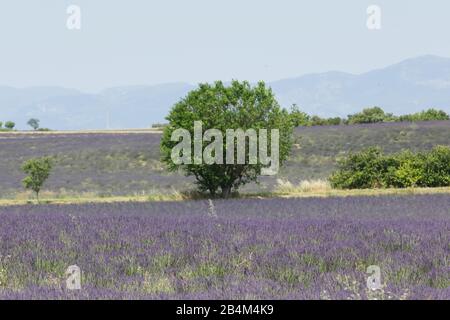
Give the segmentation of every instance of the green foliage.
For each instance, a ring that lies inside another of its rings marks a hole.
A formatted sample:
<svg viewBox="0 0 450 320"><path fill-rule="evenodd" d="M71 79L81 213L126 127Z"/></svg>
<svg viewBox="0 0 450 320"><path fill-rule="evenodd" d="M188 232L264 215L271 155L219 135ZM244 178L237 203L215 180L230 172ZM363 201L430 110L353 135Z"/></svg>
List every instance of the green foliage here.
<svg viewBox="0 0 450 320"><path fill-rule="evenodd" d="M292 122L295 127L301 126L305 126L310 125L310 118L308 114L304 112L303 113L295 103L291 108L290 117Z"/></svg>
<svg viewBox="0 0 450 320"><path fill-rule="evenodd" d="M348 116L347 120L339 117L331 118L323 118L316 115L311 116L305 113L300 111L296 105L292 106L290 115L291 119L295 126L322 126L350 124L378 123L383 122L407 122L430 121L441 121L450 120L450 116L445 112L441 110L431 109L425 110L417 113L398 116L395 116L391 113L385 113L381 108L377 107L363 109L362 111Z"/></svg>
<svg viewBox="0 0 450 320"><path fill-rule="evenodd" d="M165 123L153 123L151 126L151 128L163 128L167 126L169 124Z"/></svg>
<svg viewBox="0 0 450 320"><path fill-rule="evenodd" d="M11 121L6 121L5 123L1 121L0 122L0 131L10 131L14 129L15 125L15 123Z"/></svg>
<svg viewBox="0 0 450 320"><path fill-rule="evenodd" d="M399 117L398 118L399 121L407 121L411 122L418 121L425 121L450 120L450 116L445 112L441 110L437 110L432 108L431 109L425 110L424 111L408 115L403 115Z"/></svg>
<svg viewBox="0 0 450 320"><path fill-rule="evenodd" d="M326 126L331 125L354 124L389 122L399 121L402 122L433 121L450 120L450 116L442 110L432 109L425 110L417 113L399 116L395 116L391 113L385 113L381 108L377 107L363 109L362 111L348 116L347 120L339 117L331 118L322 118L316 115L310 116L305 113L300 111L296 105L294 105L291 110L291 119L295 126Z"/></svg>
<svg viewBox="0 0 450 320"><path fill-rule="evenodd" d="M318 116L312 116L310 121L309 125L314 126L325 126L336 125L340 125L344 123L344 121L343 119L339 117L329 118L322 118Z"/></svg>
<svg viewBox="0 0 450 320"><path fill-rule="evenodd" d="M380 149L376 147L370 147L358 153L351 153L350 155L339 162L339 170L331 176L330 181L333 187L338 188L347 188L351 189L356 188L367 188L382 187L384 183L384 177L389 166L387 165L386 160L382 155L382 153Z"/></svg>
<svg viewBox="0 0 450 320"><path fill-rule="evenodd" d="M344 121L342 118L338 117L333 117L335 118L329 118L327 119L328 125L339 125L345 122Z"/></svg>
<svg viewBox="0 0 450 320"><path fill-rule="evenodd" d="M450 185L450 148L443 146L436 146L430 153L426 154L426 157L423 168L423 178L421 182L423 185L431 187L447 186Z"/></svg>
<svg viewBox="0 0 450 320"><path fill-rule="evenodd" d="M32 129L36 131L36 129L37 131L39 127L39 123L40 121L38 119L32 118L26 123L31 127L32 127Z"/></svg>
<svg viewBox="0 0 450 320"><path fill-rule="evenodd" d="M31 159L25 162L22 166L22 170L28 175L22 180L23 184L26 189L30 189L34 191L39 202L39 193L44 183L48 178L50 174L53 165L52 160L48 157L44 157L40 158Z"/></svg>
<svg viewBox="0 0 450 320"><path fill-rule="evenodd" d="M310 124L312 126L320 126L327 125L327 119L319 117L320 116L315 115L311 117Z"/></svg>
<svg viewBox="0 0 450 320"><path fill-rule="evenodd" d="M15 126L15 123L11 121L7 121L4 125L6 129L11 130L13 130Z"/></svg>
<svg viewBox="0 0 450 320"><path fill-rule="evenodd" d="M381 108L377 107L372 107L374 108L367 108L362 110L361 112L353 114L348 116L348 121L347 119L348 124L374 123L391 121L395 119L391 113L385 113Z"/></svg>
<svg viewBox="0 0 450 320"><path fill-rule="evenodd" d="M383 188L392 187L397 188L420 187L437 187L450 186L450 147L444 146L437 146L430 151L414 153L410 151L404 151L390 155L384 155L379 148L369 148L357 153L351 154L347 157L339 161L338 165L339 169L331 175L330 180L333 187L343 189Z"/></svg>
<svg viewBox="0 0 450 320"><path fill-rule="evenodd" d="M161 142L161 149L162 159L168 166L169 170L174 171L181 169L189 176L194 176L200 191L207 191L214 197L220 188L223 197L228 197L233 189L237 190L239 186L257 180L263 167L260 163L256 164L248 164L248 146L246 152L246 164L175 164L171 158L172 148L179 143L170 140L174 130L183 128L189 131L192 137L194 130L194 121L203 121L203 131L214 128L220 130L225 138L226 129L255 129L258 133L258 129L279 129L280 137L280 166L286 159L292 146L292 123L288 112L280 107L271 90L262 81L253 87L247 82L232 81L231 85L227 87L219 81L212 84L200 84L198 89L192 91L183 99L175 104L167 118L169 125L164 128L163 136ZM224 160L226 157L226 139L223 139Z"/></svg>
<svg viewBox="0 0 450 320"><path fill-rule="evenodd" d="M316 115L310 116L306 113L300 110L296 104L291 107L290 116L291 120L294 126L294 127L305 126L316 126L335 125L339 125L345 122L340 117L330 118L322 118Z"/></svg>

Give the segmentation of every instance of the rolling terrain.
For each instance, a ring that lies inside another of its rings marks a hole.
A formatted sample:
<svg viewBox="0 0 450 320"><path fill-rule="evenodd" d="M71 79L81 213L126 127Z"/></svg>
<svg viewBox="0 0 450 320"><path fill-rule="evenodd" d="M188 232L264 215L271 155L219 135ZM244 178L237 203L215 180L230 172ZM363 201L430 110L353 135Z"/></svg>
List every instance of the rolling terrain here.
<svg viewBox="0 0 450 320"><path fill-rule="evenodd" d="M20 169L21 163L30 158L42 156L55 156L55 167L44 189L57 194L79 194L86 193L98 196L127 195L141 195L170 192L174 189L181 191L192 189L192 179L180 174L167 173L159 160L159 145L160 133L153 131L100 131L94 132L0 133L0 197L15 197L23 191L21 181L24 176ZM336 161L350 151L356 151L369 146L380 146L386 153L395 152L406 148L414 150L428 150L437 145L450 145L450 121L403 123L388 123L361 125L297 128L295 132L295 143L290 158L277 177L262 177L260 185L248 185L242 191L269 191L273 189L277 178L287 178L292 182L309 179L325 179L336 167Z"/></svg>
<svg viewBox="0 0 450 320"><path fill-rule="evenodd" d="M275 81L267 83L273 90L282 107L288 108L295 103L304 111L324 117L337 116L343 117L367 107L378 106L397 115L416 112L433 107L450 113L450 58L427 55L405 60L378 70L373 70L360 74L333 71L315 74L308 74L297 77ZM195 88L196 84L182 83L170 83L166 84L130 86L107 88L99 92L88 93L73 89L57 87L42 87L16 88L0 86L0 121L13 120L20 130L27 128L26 122L32 117L40 119L42 126L57 130L148 128L154 123L163 122L171 107L191 90Z"/></svg>

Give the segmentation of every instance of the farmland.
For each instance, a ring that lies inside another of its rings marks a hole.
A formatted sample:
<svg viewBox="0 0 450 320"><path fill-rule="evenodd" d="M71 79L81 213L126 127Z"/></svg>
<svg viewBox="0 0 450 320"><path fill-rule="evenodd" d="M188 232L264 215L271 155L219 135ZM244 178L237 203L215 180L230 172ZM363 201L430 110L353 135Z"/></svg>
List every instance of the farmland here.
<svg viewBox="0 0 450 320"><path fill-rule="evenodd" d="M429 150L436 145L450 145L450 121L408 124L402 123L297 128L291 157L278 176L262 179L262 184L246 186L240 198L224 200L151 201L150 195L168 195L175 190L190 190L193 180L177 173L168 173L159 161L160 133L155 131L4 133L0 136L0 299L450 299L450 197L448 188L404 190L341 190L321 189L300 195L287 183L283 194L273 188L278 177L297 182L306 179L326 178L336 167L336 161L345 154L370 146L380 146L387 154L407 148L413 150ZM27 202L31 196L22 192L20 164L25 160L41 156L53 156L56 165L45 187L45 195L52 201L38 205ZM67 291L65 270L71 265L80 266L82 273L82 290ZM366 288L367 266L380 266L383 287L375 292Z"/></svg>
<svg viewBox="0 0 450 320"><path fill-rule="evenodd" d="M401 196L288 199L251 199L203 201L62 205L14 206L0 207L0 298L65 299L172 299L191 298L224 299L252 298L271 299L450 299L449 265L450 199L449 195L424 195L420 196ZM82 291L69 291L65 289L65 269L74 263L82 269ZM366 288L366 267L377 264L381 269L383 289L372 292Z"/></svg>
<svg viewBox="0 0 450 320"><path fill-rule="evenodd" d="M0 133L0 198L15 198L22 193L20 164L29 158L41 156L54 156L56 161L54 171L45 186L46 190L54 195L87 194L92 196L143 195L171 192L172 189L185 190L192 188L192 179L185 177L181 174L167 172L160 162L159 144L160 134L154 131L136 130L137 131L28 133ZM335 169L337 160L350 151L358 151L367 146L380 146L387 153L394 152L407 148L414 150L429 150L435 145L450 145L450 121L430 122L417 123L383 123L379 124L296 128L295 143L291 156L278 176L261 179L261 185L252 184L246 187L242 191L272 191L276 178L287 177L293 182L308 179L326 178Z"/></svg>

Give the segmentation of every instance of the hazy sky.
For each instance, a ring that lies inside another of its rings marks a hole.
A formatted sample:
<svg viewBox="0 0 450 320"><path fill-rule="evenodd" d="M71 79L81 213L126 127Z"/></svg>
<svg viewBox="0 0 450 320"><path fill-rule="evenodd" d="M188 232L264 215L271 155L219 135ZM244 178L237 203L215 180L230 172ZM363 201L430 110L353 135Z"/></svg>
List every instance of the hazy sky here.
<svg viewBox="0 0 450 320"><path fill-rule="evenodd" d="M341 0L269 0L35 0L0 0L0 85L17 86L55 85L94 91L110 86L160 83L184 81L194 83L219 79L262 80L269 81L302 75L307 73L337 70L359 73L423 54L432 54L450 57L450 1L446 0ZM381 30L371 31L366 26L367 17L366 8L374 3L381 8ZM81 7L81 30L67 30L67 7L72 4Z"/></svg>

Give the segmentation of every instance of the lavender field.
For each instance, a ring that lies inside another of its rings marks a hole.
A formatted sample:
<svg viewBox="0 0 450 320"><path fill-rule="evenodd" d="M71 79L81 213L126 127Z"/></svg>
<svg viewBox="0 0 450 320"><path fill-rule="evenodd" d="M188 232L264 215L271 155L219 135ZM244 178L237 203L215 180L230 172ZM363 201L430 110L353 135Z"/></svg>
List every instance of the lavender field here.
<svg viewBox="0 0 450 320"><path fill-rule="evenodd" d="M431 299L450 299L450 195L429 195L424 196L399 196L281 199L244 199L203 201L98 204L21 206L0 207L0 299L192 299ZM65 269L74 263L82 269L82 290L69 292L65 286ZM383 289L372 292L366 288L366 267L377 264L381 269Z"/></svg>
<svg viewBox="0 0 450 320"><path fill-rule="evenodd" d="M169 174L161 164L159 150L160 134L141 131L131 133L108 132L86 133L0 133L0 197L14 197L18 193L23 192L21 181L24 175L19 168L22 162L31 158L43 156L52 156L55 160L55 165L52 173L45 185L45 190L56 193L91 193L97 196L148 194L162 192L170 192L172 188L183 191L192 188L193 180L180 174ZM271 191L276 183L276 178L287 177L293 182L309 179L325 179L336 169L337 159L350 151L357 151L369 146L380 146L386 153L397 152L406 148L414 151L431 149L437 145L450 145L450 121L429 121L413 123L381 123L361 125L335 126L321 126L297 128L295 134L295 144L290 157L278 176L274 178L262 177L260 185L251 184L242 190L251 192Z"/></svg>

